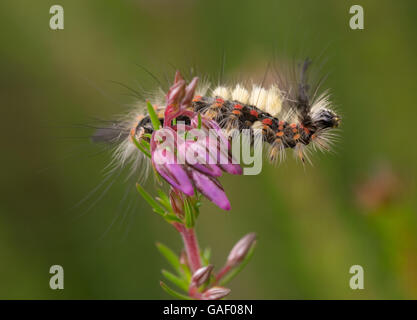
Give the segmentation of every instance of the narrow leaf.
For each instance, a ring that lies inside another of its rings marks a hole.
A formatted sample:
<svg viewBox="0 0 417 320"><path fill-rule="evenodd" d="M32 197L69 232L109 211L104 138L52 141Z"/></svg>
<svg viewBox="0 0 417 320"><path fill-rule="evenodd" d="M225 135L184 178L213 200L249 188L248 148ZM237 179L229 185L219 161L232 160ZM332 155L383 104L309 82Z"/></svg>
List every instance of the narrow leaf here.
<svg viewBox="0 0 417 320"><path fill-rule="evenodd" d="M153 211L164 218L166 218L166 212L164 210L157 208L153 208Z"/></svg>
<svg viewBox="0 0 417 320"><path fill-rule="evenodd" d="M165 220L170 223L175 222L183 224L183 221L174 214L172 214L166 213L164 216Z"/></svg>
<svg viewBox="0 0 417 320"><path fill-rule="evenodd" d="M169 248L161 243L157 243L156 245L159 251L166 259L176 271L180 274L181 272L180 262L179 259L175 253Z"/></svg>
<svg viewBox="0 0 417 320"><path fill-rule="evenodd" d="M164 191L160 189L157 190L159 196L158 201L168 210L166 211L172 212L173 210L171 206L170 201L168 197Z"/></svg>
<svg viewBox="0 0 417 320"><path fill-rule="evenodd" d="M150 150L150 143L147 141L143 139L141 139L141 144L148 150Z"/></svg>
<svg viewBox="0 0 417 320"><path fill-rule="evenodd" d="M211 253L211 249L208 247L202 252L201 256L203 260L205 265L208 265L210 261Z"/></svg>
<svg viewBox="0 0 417 320"><path fill-rule="evenodd" d="M148 149L146 148L140 143L139 142L134 135L131 135L131 137L132 141L138 149L148 157L151 158L151 153L150 155L149 147ZM142 141L144 141L143 139Z"/></svg>
<svg viewBox="0 0 417 320"><path fill-rule="evenodd" d="M136 187L138 191L145 200L151 205L155 212L163 216L165 215L163 209L157 201L140 185L137 182Z"/></svg>
<svg viewBox="0 0 417 320"><path fill-rule="evenodd" d="M181 289L186 292L188 292L188 284L185 279L183 279L177 276L166 270L163 270L161 271L165 278L175 285Z"/></svg>
<svg viewBox="0 0 417 320"><path fill-rule="evenodd" d="M198 113L198 124L197 128L200 129L201 129L202 125L201 115L202 114Z"/></svg>
<svg viewBox="0 0 417 320"><path fill-rule="evenodd" d="M155 111L155 110L152 105L148 100L147 103L147 107L148 111L152 124L154 131L159 130L160 126L160 122L158 117Z"/></svg>
<svg viewBox="0 0 417 320"><path fill-rule="evenodd" d="M160 281L160 286L161 284L162 289L170 295L176 298L183 300L193 300L192 298L177 292L174 290L168 287L164 282Z"/></svg>
<svg viewBox="0 0 417 320"><path fill-rule="evenodd" d="M187 228L191 228L194 227L194 222L195 224L193 211L188 199L185 199L184 203L185 219L185 223Z"/></svg>
<svg viewBox="0 0 417 320"><path fill-rule="evenodd" d="M181 264L181 273L185 278L188 284L189 283L190 283L192 275L190 270L188 266L185 264Z"/></svg>

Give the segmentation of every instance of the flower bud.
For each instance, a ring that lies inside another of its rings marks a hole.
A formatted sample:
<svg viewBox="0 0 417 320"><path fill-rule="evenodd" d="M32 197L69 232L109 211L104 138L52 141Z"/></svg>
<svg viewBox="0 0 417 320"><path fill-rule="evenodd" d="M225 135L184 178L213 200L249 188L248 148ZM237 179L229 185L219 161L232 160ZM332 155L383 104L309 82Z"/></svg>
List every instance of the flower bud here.
<svg viewBox="0 0 417 320"><path fill-rule="evenodd" d="M182 80L184 80L184 79L179 71L177 70L175 74L174 83L174 84Z"/></svg>
<svg viewBox="0 0 417 320"><path fill-rule="evenodd" d="M172 207L174 212L178 215L178 217L182 219L184 216L184 202L183 198L180 193L180 192L172 188L171 189L169 195L170 203Z"/></svg>
<svg viewBox="0 0 417 320"><path fill-rule="evenodd" d="M199 287L205 283L210 277L211 273L213 269L213 265L207 265L209 266L198 268L200 269L196 270L192 276L191 281L192 285Z"/></svg>
<svg viewBox="0 0 417 320"><path fill-rule="evenodd" d="M227 259L227 263L225 264L231 268L235 267L238 264L245 258L249 250L252 246L256 240L256 234L254 233L249 233L239 240L235 245L231 251Z"/></svg>
<svg viewBox="0 0 417 320"><path fill-rule="evenodd" d="M202 299L205 300L216 300L221 299L228 295L231 291L230 289L223 287L215 286L205 291L202 295Z"/></svg>
<svg viewBox="0 0 417 320"><path fill-rule="evenodd" d="M185 89L185 94L181 102L181 106L182 108L186 108L190 106L193 98L195 94L196 86L197 88L198 79L199 78L195 77L193 79L188 85Z"/></svg>
<svg viewBox="0 0 417 320"><path fill-rule="evenodd" d="M183 98L184 98L186 85L185 81L181 79L179 79L169 90L166 96L166 104L168 105L172 105L175 107L174 110L177 111Z"/></svg>

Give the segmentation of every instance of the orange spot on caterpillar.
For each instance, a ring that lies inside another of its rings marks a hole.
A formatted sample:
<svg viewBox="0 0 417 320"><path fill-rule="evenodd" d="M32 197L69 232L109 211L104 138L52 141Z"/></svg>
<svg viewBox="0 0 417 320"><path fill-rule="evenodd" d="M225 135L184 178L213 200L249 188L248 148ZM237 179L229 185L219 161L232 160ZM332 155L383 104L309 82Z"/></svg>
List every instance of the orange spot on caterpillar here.
<svg viewBox="0 0 417 320"><path fill-rule="evenodd" d="M279 121L279 126L283 126L284 125L284 121L280 120L282 121Z"/></svg>
<svg viewBox="0 0 417 320"><path fill-rule="evenodd" d="M297 124L295 123L291 123L290 126L292 128L296 128L297 126Z"/></svg>
<svg viewBox="0 0 417 320"><path fill-rule="evenodd" d="M194 97L192 101L194 102L198 102L201 101L202 97L203 96L198 95Z"/></svg>
<svg viewBox="0 0 417 320"><path fill-rule="evenodd" d="M283 129L284 129L282 125L281 125L277 128L281 131L283 131Z"/></svg>
<svg viewBox="0 0 417 320"><path fill-rule="evenodd" d="M266 118L262 120L262 122L263 124L268 126L272 125L272 119L268 118Z"/></svg>
<svg viewBox="0 0 417 320"><path fill-rule="evenodd" d="M232 113L239 116L241 115L241 112L238 110L233 110Z"/></svg>
<svg viewBox="0 0 417 320"><path fill-rule="evenodd" d="M284 132L282 131L280 131L276 133L277 138L278 137L282 137L284 134Z"/></svg>
<svg viewBox="0 0 417 320"><path fill-rule="evenodd" d="M292 131L293 133L297 133L298 131L298 129L297 128L293 128Z"/></svg>
<svg viewBox="0 0 417 320"><path fill-rule="evenodd" d="M237 104L233 106L235 107L234 108L239 110L243 109L243 106L241 104Z"/></svg>
<svg viewBox="0 0 417 320"><path fill-rule="evenodd" d="M135 134L136 128L132 128L130 131L130 137L133 138Z"/></svg>
<svg viewBox="0 0 417 320"><path fill-rule="evenodd" d="M305 127L301 124L300 123L300 128L303 129L304 132L308 135L309 135L310 131L309 129Z"/></svg>
<svg viewBox="0 0 417 320"><path fill-rule="evenodd" d="M224 103L224 100L220 98L216 98L214 106L218 108L222 107Z"/></svg>
<svg viewBox="0 0 417 320"><path fill-rule="evenodd" d="M295 134L297 135L294 135L293 139L296 140L298 140L300 138L300 134Z"/></svg>
<svg viewBox="0 0 417 320"><path fill-rule="evenodd" d="M257 118L258 116L258 112L255 110L251 110L250 113L251 115Z"/></svg>

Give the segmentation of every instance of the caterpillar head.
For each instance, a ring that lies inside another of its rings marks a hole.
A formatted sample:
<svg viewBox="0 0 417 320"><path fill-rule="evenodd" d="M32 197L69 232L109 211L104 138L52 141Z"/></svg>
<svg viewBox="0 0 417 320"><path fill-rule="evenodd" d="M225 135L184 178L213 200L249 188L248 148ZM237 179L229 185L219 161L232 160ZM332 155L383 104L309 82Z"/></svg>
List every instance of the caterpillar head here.
<svg viewBox="0 0 417 320"><path fill-rule="evenodd" d="M311 116L315 125L318 129L337 128L339 125L341 120L340 116L339 116L332 111L328 109L321 109Z"/></svg>

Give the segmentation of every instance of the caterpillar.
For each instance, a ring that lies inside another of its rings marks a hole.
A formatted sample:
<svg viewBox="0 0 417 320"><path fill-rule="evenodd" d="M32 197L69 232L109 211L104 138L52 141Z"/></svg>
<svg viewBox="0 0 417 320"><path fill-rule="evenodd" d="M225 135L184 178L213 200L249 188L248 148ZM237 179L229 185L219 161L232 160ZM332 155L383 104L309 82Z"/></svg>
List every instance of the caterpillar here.
<svg viewBox="0 0 417 320"><path fill-rule="evenodd" d="M268 153L271 162L284 159L286 149L292 149L296 157L303 162L310 161L309 155L309 147L327 152L331 149L335 136L334 129L339 127L341 117L334 111L328 91L318 94L318 88L311 94L308 79L308 70L312 60L307 58L300 66L298 75L293 82L284 77L268 88L254 84L250 89L240 83L233 86L217 86L209 92L209 83L202 84L197 89L190 108L199 113L205 118L216 121L223 130L227 133L237 130L247 129L252 130L261 129L263 142L269 146ZM117 144L114 154L114 164L122 166L128 162L132 162L136 168L143 162L143 156L131 142L129 135L134 134L137 139L146 139L153 131L150 116L146 114L144 106L140 104L125 118L113 123L111 127L98 129L92 137L93 142L112 142ZM160 90L151 101L162 125L164 119L164 93ZM186 123L191 120L185 117L177 119Z"/></svg>

